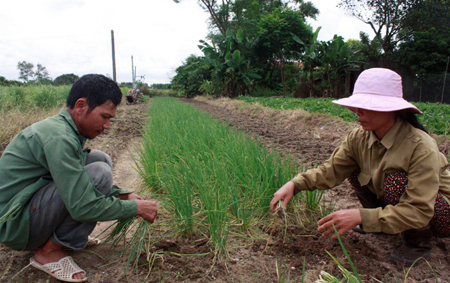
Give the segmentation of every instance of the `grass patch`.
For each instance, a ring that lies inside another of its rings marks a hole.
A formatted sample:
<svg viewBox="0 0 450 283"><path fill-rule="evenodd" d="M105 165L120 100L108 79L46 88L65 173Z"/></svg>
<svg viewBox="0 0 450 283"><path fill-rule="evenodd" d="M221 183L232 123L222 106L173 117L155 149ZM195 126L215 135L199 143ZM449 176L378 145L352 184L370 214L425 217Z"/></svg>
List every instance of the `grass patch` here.
<svg viewBox="0 0 450 283"><path fill-rule="evenodd" d="M20 131L34 123L44 119L51 116L56 115L60 110L63 105L47 109L40 108L20 109L0 110L0 123L1 127L0 134L0 157L6 147L9 143Z"/></svg>
<svg viewBox="0 0 450 283"><path fill-rule="evenodd" d="M64 105L65 102L70 90L70 86L59 86L37 85L35 86L24 86L0 87L0 111L17 110L21 111L38 108L43 109L50 109L59 106Z"/></svg>
<svg viewBox="0 0 450 283"><path fill-rule="evenodd" d="M68 94L70 90L70 86L57 86L38 85L34 86L9 86L11 87L0 86L0 123L1 127L0 134L0 155L8 144L21 130L34 123L53 115L56 115L64 105Z"/></svg>
<svg viewBox="0 0 450 283"><path fill-rule="evenodd" d="M302 99L292 98L268 97L253 97L241 96L236 99L250 103L258 103L264 106L276 109L286 110L287 109L303 109L309 112L326 114L342 118L344 120L351 123L357 123L357 118L355 114L346 108L332 103L333 98L306 98ZM446 104L442 104L418 102L411 102L423 112L423 115L418 115L419 121L427 128L429 132L439 135L444 135L448 136L450 133L450 105Z"/></svg>

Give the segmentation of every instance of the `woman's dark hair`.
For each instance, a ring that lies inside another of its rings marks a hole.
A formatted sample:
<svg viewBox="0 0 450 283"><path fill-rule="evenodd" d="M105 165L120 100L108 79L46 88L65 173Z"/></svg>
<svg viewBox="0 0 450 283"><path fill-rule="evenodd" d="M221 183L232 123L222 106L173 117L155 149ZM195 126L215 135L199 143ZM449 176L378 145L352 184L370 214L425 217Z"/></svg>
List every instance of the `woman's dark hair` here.
<svg viewBox="0 0 450 283"><path fill-rule="evenodd" d="M417 117L413 112L407 111L399 111L398 114L401 118L408 122L413 126L416 128L421 130L429 134L429 133L425 127L418 121Z"/></svg>
<svg viewBox="0 0 450 283"><path fill-rule="evenodd" d="M122 99L122 94L120 89L117 84L112 80L103 75L95 74L89 74L83 76L76 81L73 85L71 89L66 102L66 106L73 109L77 100L81 98L86 98L89 107L88 112L92 111L96 107L101 105L109 100L115 105L119 105Z"/></svg>

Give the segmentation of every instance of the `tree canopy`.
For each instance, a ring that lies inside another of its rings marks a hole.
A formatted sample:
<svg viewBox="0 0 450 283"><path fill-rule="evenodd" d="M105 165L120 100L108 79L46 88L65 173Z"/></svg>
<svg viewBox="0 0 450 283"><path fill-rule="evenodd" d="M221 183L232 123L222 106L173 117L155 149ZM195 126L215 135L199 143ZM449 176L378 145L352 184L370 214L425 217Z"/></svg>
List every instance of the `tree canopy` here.
<svg viewBox="0 0 450 283"><path fill-rule="evenodd" d="M383 50L387 54L391 54L394 50L399 39L397 34L400 32L402 23L406 17L409 10L414 4L421 0L341 0L339 6L344 8L348 13L370 26L381 45Z"/></svg>
<svg viewBox="0 0 450 283"><path fill-rule="evenodd" d="M450 1L432 0L421 1L411 8L401 25L401 30L398 36L402 39L399 45L397 60L398 64L404 68L410 69L412 73L418 76L423 76L428 73L441 73L445 71L446 65L450 52Z"/></svg>
<svg viewBox="0 0 450 283"><path fill-rule="evenodd" d="M172 88L177 90L187 97L193 97L202 93L199 90L203 82L209 80L211 77L209 67L204 58L193 55L190 55L183 64L176 69L176 74L172 80Z"/></svg>
<svg viewBox="0 0 450 283"><path fill-rule="evenodd" d="M177 71L174 81L174 86L184 90L188 96L201 92L232 97L254 93L292 94L296 97L321 96L335 96L341 93L346 75L351 72L353 77L361 70L372 67L386 67L401 73L405 80L417 87L427 84L443 85L443 77L448 59L450 39L449 0L341 0L339 6L355 17L371 27L373 34L360 33L360 39L346 42L337 33L332 39L325 41L318 40L319 27L314 33L311 26L306 22L306 18L316 18L319 12L313 3L301 0L199 0L198 2L210 15L210 27L208 36L200 41L199 47L203 52L203 56L188 59ZM191 90L185 82L193 80L185 70L194 70L195 77L201 73L201 80L197 80ZM438 77L429 81L431 73L438 73Z"/></svg>
<svg viewBox="0 0 450 283"><path fill-rule="evenodd" d="M211 67L211 79L208 83L216 93L230 96L245 95L258 86L263 86L270 81L278 80L283 87L284 93L286 88L284 68L285 61L294 59L293 51L301 51L302 46L292 40L291 32L307 41L312 33L312 28L305 21L305 17L314 17L319 13L312 3L303 1L259 0L240 0L230 1L200 0L198 4L210 13L210 33L207 39L201 41L200 49L204 52L204 56Z"/></svg>
<svg viewBox="0 0 450 283"><path fill-rule="evenodd" d="M79 76L76 75L72 73L70 74L64 74L59 76L54 79L53 83L56 85L72 85L75 81L79 79Z"/></svg>
<svg viewBox="0 0 450 283"><path fill-rule="evenodd" d="M34 70L33 72L34 65L31 63L25 61L19 62L18 63L17 67L18 69L20 74L19 77L19 79L25 80L23 81L26 82L31 79L34 75Z"/></svg>
<svg viewBox="0 0 450 283"><path fill-rule="evenodd" d="M18 63L17 67L20 73L19 78L25 81L23 82L27 82L33 79L37 82L44 80L44 82L48 82L51 79L47 70L44 66L39 63L37 64L35 72L33 69L35 65L29 62L23 61Z"/></svg>

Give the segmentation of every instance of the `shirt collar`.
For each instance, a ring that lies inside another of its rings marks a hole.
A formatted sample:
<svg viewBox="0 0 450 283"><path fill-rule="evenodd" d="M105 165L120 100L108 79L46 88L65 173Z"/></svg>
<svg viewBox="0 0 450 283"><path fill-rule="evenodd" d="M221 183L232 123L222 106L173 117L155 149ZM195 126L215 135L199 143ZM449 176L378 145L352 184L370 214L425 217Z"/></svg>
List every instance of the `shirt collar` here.
<svg viewBox="0 0 450 283"><path fill-rule="evenodd" d="M66 121L71 127L76 134L79 139L82 146L84 146L85 143L87 139L79 133L78 129L72 118L72 117L68 111L64 108L62 108L59 114L62 118L63 117Z"/></svg>
<svg viewBox="0 0 450 283"><path fill-rule="evenodd" d="M378 141L387 149L391 148L393 145L398 134L401 129L402 125L402 120L397 118L394 124L385 136L380 141L373 131L370 132L369 143L369 148L373 146L374 143Z"/></svg>

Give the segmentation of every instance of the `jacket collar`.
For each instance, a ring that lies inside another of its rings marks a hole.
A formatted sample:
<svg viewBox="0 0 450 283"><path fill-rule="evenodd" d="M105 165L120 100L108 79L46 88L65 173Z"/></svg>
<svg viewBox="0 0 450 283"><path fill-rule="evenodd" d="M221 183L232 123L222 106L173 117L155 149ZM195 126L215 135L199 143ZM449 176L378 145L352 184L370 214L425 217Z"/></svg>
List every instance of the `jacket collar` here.
<svg viewBox="0 0 450 283"><path fill-rule="evenodd" d="M402 131L405 129L402 119L397 118L394 124L385 136L384 136L380 141L374 132L372 131L370 132L369 141L369 148L372 147L375 142L380 142L386 149L390 149L393 145L396 139L396 138L400 133Z"/></svg>
<svg viewBox="0 0 450 283"><path fill-rule="evenodd" d="M72 117L68 111L65 108L61 109L61 110L58 115L62 117L70 126L77 136L82 146L84 146L86 142L87 138L86 138L79 133L78 129L73 120Z"/></svg>

